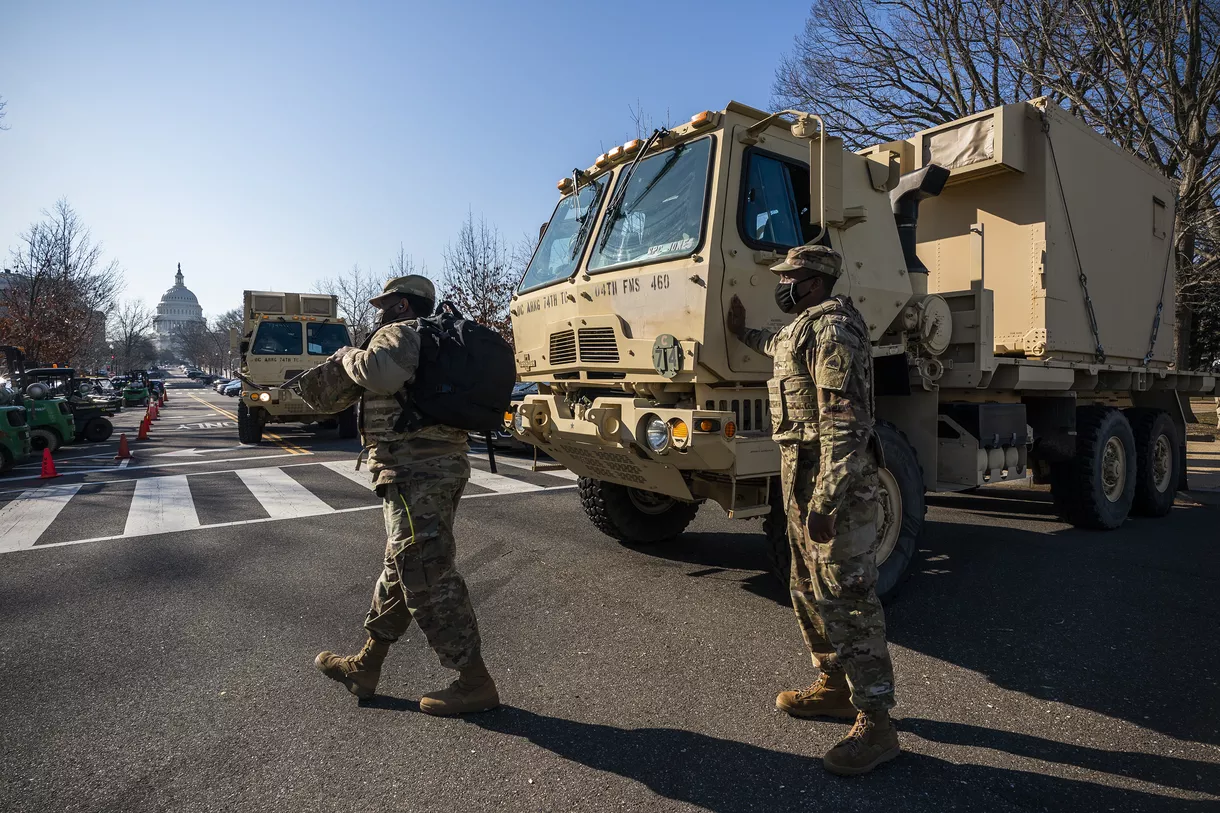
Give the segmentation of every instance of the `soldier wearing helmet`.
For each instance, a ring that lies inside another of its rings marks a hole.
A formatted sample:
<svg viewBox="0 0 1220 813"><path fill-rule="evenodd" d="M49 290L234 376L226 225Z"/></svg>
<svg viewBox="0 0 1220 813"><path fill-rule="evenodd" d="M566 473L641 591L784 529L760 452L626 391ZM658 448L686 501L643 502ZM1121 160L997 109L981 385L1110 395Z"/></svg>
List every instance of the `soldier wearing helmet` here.
<svg viewBox="0 0 1220 813"><path fill-rule="evenodd" d="M431 316L437 300L432 282L423 276L411 275L388 280L382 293L369 301L382 312L378 328L361 349L343 347L325 363L303 375L298 386L304 400L316 406L339 393L360 394L360 433L373 484L382 500L387 540L383 566L363 625L369 637L362 651L350 657L322 651L314 661L318 669L360 698L373 697L388 648L416 621L443 665L460 673L448 688L422 696L419 709L428 714L448 715L487 710L500 704L496 687L484 664L478 626L466 585L456 568L456 545L453 533L456 507L471 473L466 453L467 435L464 429L438 424L400 431L395 428L404 408L397 395L412 383L421 358L417 320Z"/></svg>
<svg viewBox="0 0 1220 813"><path fill-rule="evenodd" d="M887 711L894 705L894 675L885 635L883 610L876 594L878 459L870 441L873 431L873 379L869 329L848 296L831 293L843 267L840 254L824 245L804 245L793 249L772 270L779 275L774 298L783 312L796 315L792 322L778 331L745 328L745 308L735 295L726 319L726 328L748 346L774 358L774 372L769 384L773 436L781 448L781 483L792 555L790 581L793 605L801 632L821 675L808 689L779 693L776 707L794 716L856 718L852 732L825 755L825 768L837 774L861 774L899 754L898 738Z"/></svg>

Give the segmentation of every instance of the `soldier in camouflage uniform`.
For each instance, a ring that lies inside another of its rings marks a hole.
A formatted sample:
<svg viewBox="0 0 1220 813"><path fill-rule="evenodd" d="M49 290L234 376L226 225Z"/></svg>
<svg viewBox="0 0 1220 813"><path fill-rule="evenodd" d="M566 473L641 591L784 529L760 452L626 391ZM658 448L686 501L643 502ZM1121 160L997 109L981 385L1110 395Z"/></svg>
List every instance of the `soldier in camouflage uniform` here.
<svg viewBox="0 0 1220 813"><path fill-rule="evenodd" d="M748 346L774 358L774 372L769 384L773 434L781 449L781 480L791 551L791 595L798 623L820 676L807 690L781 692L776 707L797 717L855 717L857 725L824 758L826 769L839 774L861 774L899 754L898 740L887 711L894 705L894 680L881 605L876 594L878 463L871 439L873 432L872 358L868 327L848 296L829 294L841 272L841 255L826 246L795 247L773 270L780 275L775 301L795 319L781 330L746 329L744 308L737 296L732 299L726 327Z"/></svg>
<svg viewBox="0 0 1220 813"><path fill-rule="evenodd" d="M364 625L369 638L359 654L346 657L323 651L314 661L318 669L361 699L373 696L387 649L416 621L443 665L460 673L448 688L421 697L420 710L430 714L447 715L487 710L500 704L496 688L482 661L479 629L465 583L455 565L454 519L458 502L471 473L466 453L467 432L441 424L400 432L394 428L403 410L394 394L412 382L419 363L421 341L413 320L431 315L435 301L435 289L428 279L414 275L390 280L381 295L370 301L383 312L381 324L363 349L341 348L326 362L303 375L296 386L306 402L326 412L361 399L360 430L373 484L382 499L387 540L383 566Z"/></svg>

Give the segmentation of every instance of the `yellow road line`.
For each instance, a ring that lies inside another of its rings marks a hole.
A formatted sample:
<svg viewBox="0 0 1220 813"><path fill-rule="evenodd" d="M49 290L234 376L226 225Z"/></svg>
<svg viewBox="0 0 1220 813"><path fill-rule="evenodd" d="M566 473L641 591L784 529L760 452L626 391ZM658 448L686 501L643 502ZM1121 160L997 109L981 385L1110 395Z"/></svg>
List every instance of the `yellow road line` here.
<svg viewBox="0 0 1220 813"><path fill-rule="evenodd" d="M270 439L290 454L309 454L309 452L274 433L268 432L263 432L264 436ZM237 421L239 417L234 413L208 402L192 393L190 397L199 403L227 417L232 420Z"/></svg>

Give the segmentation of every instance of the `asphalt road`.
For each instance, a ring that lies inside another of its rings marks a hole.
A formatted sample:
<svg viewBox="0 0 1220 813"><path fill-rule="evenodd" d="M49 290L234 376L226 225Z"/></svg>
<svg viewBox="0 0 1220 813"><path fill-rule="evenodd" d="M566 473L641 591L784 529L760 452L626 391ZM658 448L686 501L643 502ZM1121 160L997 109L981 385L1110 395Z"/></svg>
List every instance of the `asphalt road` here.
<svg viewBox="0 0 1220 813"><path fill-rule="evenodd" d="M377 699L362 705L313 669L319 649L354 650L384 544L376 497L348 476L356 444L289 427L258 447L238 447L230 417L236 402L205 390L171 390L171 403L125 469L113 463L114 444L62 451L55 481L22 469L0 482L0 811L706 811L885 810L920 811L1214 811L1220 808L1220 663L1220 509L1184 499L1168 519L1132 521L1112 534L1075 531L1054 519L1044 493L1016 490L932 498L921 561L887 617L898 679L902 758L859 780L825 775L819 756L848 730L843 724L794 720L773 710L774 693L813 679L785 594L767 577L759 523L729 522L715 506L705 506L685 537L654 549L629 549L604 538L585 521L570 478L504 464L494 479L481 461L458 516L459 565L470 585L504 708L464 719L436 719L417 712L416 698L450 680L414 629L388 658ZM126 411L119 424L133 435L137 416Z"/></svg>

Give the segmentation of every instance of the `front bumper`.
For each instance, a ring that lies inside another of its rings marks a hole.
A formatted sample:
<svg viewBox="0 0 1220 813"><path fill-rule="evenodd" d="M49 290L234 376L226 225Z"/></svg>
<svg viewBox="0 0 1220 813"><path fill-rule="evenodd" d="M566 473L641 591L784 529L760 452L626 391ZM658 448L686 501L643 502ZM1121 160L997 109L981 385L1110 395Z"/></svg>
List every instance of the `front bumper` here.
<svg viewBox="0 0 1220 813"><path fill-rule="evenodd" d="M628 397L599 397L590 405L572 409L556 395L530 395L516 408L513 432L519 439L536 446L578 475L651 491L689 501L705 496L691 485L696 474L730 479L767 477L778 472L778 448L767 433L738 433L734 412L705 409L659 407L647 400ZM655 416L671 427L669 447L657 452L648 446L645 426ZM672 429L678 421L686 425L687 438L681 443ZM707 431L699 428L705 422L716 428Z"/></svg>

